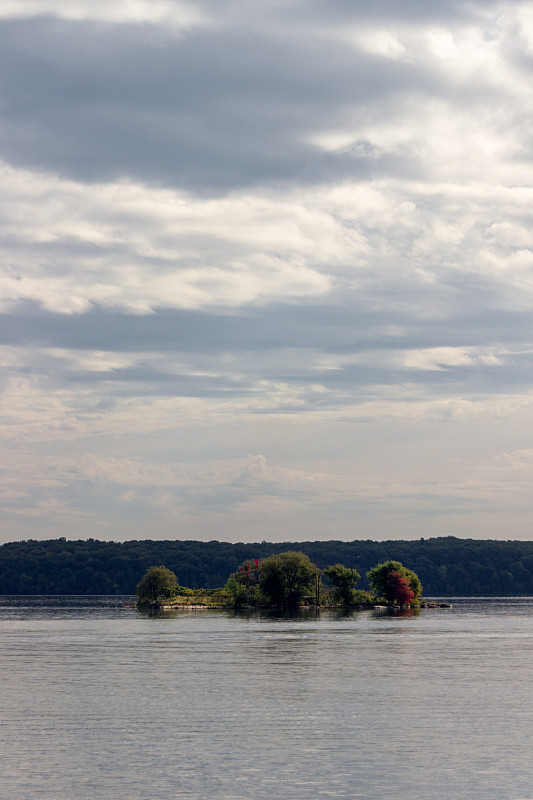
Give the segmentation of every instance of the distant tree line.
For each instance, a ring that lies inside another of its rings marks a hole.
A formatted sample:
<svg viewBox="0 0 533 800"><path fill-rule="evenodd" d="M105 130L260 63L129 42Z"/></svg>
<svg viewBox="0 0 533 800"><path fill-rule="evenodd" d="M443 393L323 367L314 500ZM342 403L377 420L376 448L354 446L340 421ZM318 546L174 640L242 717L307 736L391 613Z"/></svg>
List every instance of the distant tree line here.
<svg viewBox="0 0 533 800"><path fill-rule="evenodd" d="M215 588L224 586L228 578L243 562L263 559L285 550L298 550L306 555L321 569L338 564L357 571L362 577L358 585L362 589L369 589L367 572L378 564L392 559L408 565L419 576L424 588L424 596L496 596L533 595L533 542L459 539L455 537L439 537L412 541L394 540L379 542L368 540L233 544L215 541L205 542L184 540L172 541L143 540L119 543L98 541L93 539L72 541L63 538L43 541L30 540L0 545L0 594L134 594L140 577L154 564L163 564L179 576L180 582L189 587Z"/></svg>

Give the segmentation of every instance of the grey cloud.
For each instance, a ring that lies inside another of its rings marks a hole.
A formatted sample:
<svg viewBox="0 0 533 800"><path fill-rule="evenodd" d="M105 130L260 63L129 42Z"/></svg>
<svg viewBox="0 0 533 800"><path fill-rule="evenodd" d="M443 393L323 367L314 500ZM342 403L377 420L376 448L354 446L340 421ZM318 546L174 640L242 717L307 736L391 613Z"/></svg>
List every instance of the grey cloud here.
<svg viewBox="0 0 533 800"><path fill-rule="evenodd" d="M159 310L157 314L138 317L95 310L91 313L78 316L71 316L49 313L28 304L25 310L22 306L17 313L0 315L0 341L4 344L36 344L49 347L64 347L85 349L142 351L156 349L162 352L176 350L201 354L224 350L262 350L274 347L309 347L320 346L332 352L346 352L359 341L377 343L380 326L400 325L407 323L405 317L388 313L374 314L361 310L355 313L351 308L315 306L271 308L240 314L220 314L197 311L171 311ZM442 344L446 336L442 330L440 336L431 333L423 340L433 345ZM393 346L398 339L387 339L387 344ZM412 334L407 341L414 345L414 338ZM420 331L416 336L420 345Z"/></svg>
<svg viewBox="0 0 533 800"><path fill-rule="evenodd" d="M427 319L414 321L407 314L371 313L339 305L327 307L308 304L255 310L246 314L212 314L201 312L160 310L157 314L135 317L96 310L80 316L55 315L36 309L31 313L0 316L0 341L6 346L19 347L22 367L12 367L12 372L41 376L47 385L88 387L99 399L155 396L224 398L248 396L262 380L302 388L297 402L304 405L338 406L354 402L354 390L364 397L377 386L412 384L434 394L498 392L531 386L532 355L521 351L522 343L531 340L531 323L529 314L479 312L471 315L459 314L444 320ZM487 347L489 341L498 341L504 355L495 363L439 364L438 348ZM129 365L87 369L75 357L77 351L128 353ZM435 369L415 368L395 362L395 353L436 348ZM314 384L322 385L330 394L313 393ZM290 411L290 397L282 408Z"/></svg>
<svg viewBox="0 0 533 800"><path fill-rule="evenodd" d="M299 23L317 28L322 24L347 23L399 21L412 24L421 24L430 22L473 21L485 16L489 13L497 13L501 6L500 0L473 0L467 3L462 0L449 0L445 3L434 0L378 0L334 0L325 4L322 0L303 0L282 4L273 4L268 0L259 0L251 6L246 0L221 0L215 3L211 0L200 0L198 4L207 14L222 22L230 15L232 24L239 26L239 20L248 22L252 18L272 18L282 29L288 25L295 26Z"/></svg>
<svg viewBox="0 0 533 800"><path fill-rule="evenodd" d="M130 26L108 27L46 19L4 22L0 27L0 63L4 117L0 135L0 150L11 163L45 169L82 180L110 180L128 176L157 184L172 185L199 191L208 187L222 189L271 181L319 181L353 177L366 178L382 174L417 174L416 160L407 153L401 157L372 150L370 159L364 152L364 141L358 151L326 153L311 144L309 137L336 124L348 124L355 110L372 104L374 116L390 117L404 93L438 94L447 92L442 77L406 64L387 61L334 42L298 38L270 40L256 32L244 34L199 32L174 41L163 32Z"/></svg>
<svg viewBox="0 0 533 800"><path fill-rule="evenodd" d="M527 311L507 311L481 304L476 308L466 303L443 317L425 315L417 318L411 309L402 312L387 308L377 312L370 311L354 296L351 301L276 305L239 312L218 312L160 309L155 314L136 316L97 309L83 315L63 315L45 311L33 303L21 304L15 313L0 315L0 343L7 345L26 345L121 352L172 351L198 354L228 351L240 352L244 350L255 352L279 348L322 348L325 352L344 354L358 347L396 349L469 345L473 346L496 342L511 344L530 341L532 330L531 314Z"/></svg>

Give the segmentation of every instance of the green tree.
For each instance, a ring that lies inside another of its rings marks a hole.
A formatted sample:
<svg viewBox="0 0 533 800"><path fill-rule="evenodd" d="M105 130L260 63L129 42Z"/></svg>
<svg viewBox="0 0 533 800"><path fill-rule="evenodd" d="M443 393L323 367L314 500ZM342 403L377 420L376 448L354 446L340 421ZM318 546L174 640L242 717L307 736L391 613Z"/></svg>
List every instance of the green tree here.
<svg viewBox="0 0 533 800"><path fill-rule="evenodd" d="M412 598L408 603L418 603L421 594L422 586L417 574L405 567L400 562L391 560L377 565L367 572L367 578L376 597L381 598L390 604L396 603L407 604L408 589L412 594Z"/></svg>
<svg viewBox="0 0 533 800"><path fill-rule="evenodd" d="M264 604L265 600L261 592L260 585L260 563L258 559L248 559L242 563L236 572L232 573L226 583L225 588L229 593L236 608L246 606L257 606Z"/></svg>
<svg viewBox="0 0 533 800"><path fill-rule="evenodd" d="M176 574L161 564L160 566L153 566L149 568L137 586L137 592L138 600L139 604L154 603L161 597L170 597L179 586Z"/></svg>
<svg viewBox="0 0 533 800"><path fill-rule="evenodd" d="M229 578L225 586L225 588L229 594L235 608L241 608L244 606L253 604L250 600L248 587L237 580L234 574L229 577Z"/></svg>
<svg viewBox="0 0 533 800"><path fill-rule="evenodd" d="M315 593L317 573L317 568L304 553L296 551L288 551L265 558L260 563L260 584L261 590L267 601L274 605L292 607L297 606L304 596Z"/></svg>
<svg viewBox="0 0 533 800"><path fill-rule="evenodd" d="M341 603L344 605L352 605L355 601L355 587L361 575L355 570L338 563L327 567L323 572L323 575L331 585L335 588L334 599L335 603Z"/></svg>
<svg viewBox="0 0 533 800"><path fill-rule="evenodd" d="M241 564L237 572L233 573L234 576L237 582L248 588L258 585L260 577L260 563L258 559L248 559Z"/></svg>

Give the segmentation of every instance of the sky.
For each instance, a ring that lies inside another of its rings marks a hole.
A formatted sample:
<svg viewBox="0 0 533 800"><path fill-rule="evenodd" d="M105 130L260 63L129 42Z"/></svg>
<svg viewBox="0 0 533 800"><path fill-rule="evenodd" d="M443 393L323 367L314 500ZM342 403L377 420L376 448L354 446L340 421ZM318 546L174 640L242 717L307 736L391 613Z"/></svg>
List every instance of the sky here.
<svg viewBox="0 0 533 800"><path fill-rule="evenodd" d="M237 541L376 540L447 536L525 540L533 536L533 4L484 0L114 0L2 0L0 6L0 539L185 539Z"/></svg>

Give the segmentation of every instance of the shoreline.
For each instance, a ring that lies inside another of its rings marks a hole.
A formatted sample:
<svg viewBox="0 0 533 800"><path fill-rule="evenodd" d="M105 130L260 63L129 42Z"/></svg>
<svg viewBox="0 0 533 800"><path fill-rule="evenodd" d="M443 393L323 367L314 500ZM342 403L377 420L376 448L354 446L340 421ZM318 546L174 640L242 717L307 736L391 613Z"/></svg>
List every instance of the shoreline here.
<svg viewBox="0 0 533 800"><path fill-rule="evenodd" d="M376 609L391 610L444 609L449 609L453 608L453 604L436 601L426 601L415 607L393 605L389 606L380 604L370 604L350 606L336 606L326 605L322 606L314 605L299 606L294 610L298 611L317 610L336 610L340 611L351 610L372 610ZM278 606L265 606L261 607L249 606L245 606L238 608L227 606L195 604L174 604L170 605L164 604L151 604L145 607L148 610L159 610L163 611L184 610L198 610L247 611L276 610Z"/></svg>

